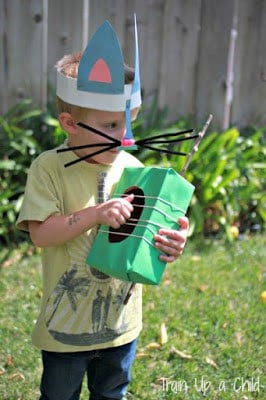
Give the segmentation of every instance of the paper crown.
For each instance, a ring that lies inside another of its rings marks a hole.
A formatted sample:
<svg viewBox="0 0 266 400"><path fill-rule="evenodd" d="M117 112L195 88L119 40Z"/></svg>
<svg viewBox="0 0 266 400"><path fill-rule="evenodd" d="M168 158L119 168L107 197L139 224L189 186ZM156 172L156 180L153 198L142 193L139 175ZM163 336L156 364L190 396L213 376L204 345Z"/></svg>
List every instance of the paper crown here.
<svg viewBox="0 0 266 400"><path fill-rule="evenodd" d="M82 107L114 112L123 111L130 115L130 110L141 105L138 42L136 20L134 16L135 38L135 76L132 84L125 84L124 60L119 42L115 32L110 24L107 20L100 26L91 39L83 53L79 66L77 79L65 75L59 71L57 73L57 96L66 102Z"/></svg>

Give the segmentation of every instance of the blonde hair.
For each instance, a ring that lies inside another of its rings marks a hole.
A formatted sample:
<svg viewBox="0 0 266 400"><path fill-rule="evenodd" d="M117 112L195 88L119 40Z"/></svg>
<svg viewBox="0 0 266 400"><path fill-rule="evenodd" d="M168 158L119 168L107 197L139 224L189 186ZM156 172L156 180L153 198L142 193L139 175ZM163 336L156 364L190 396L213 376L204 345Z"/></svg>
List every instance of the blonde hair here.
<svg viewBox="0 0 266 400"><path fill-rule="evenodd" d="M65 56L57 62L56 66L55 66L57 70L65 75L73 78L77 78L79 64L82 56L82 52L80 51ZM56 99L58 113L67 112L71 114L78 114L82 111L82 107L77 106L67 103L57 96ZM126 64L124 64L125 80L125 84L131 84L134 80L134 69L130 67Z"/></svg>

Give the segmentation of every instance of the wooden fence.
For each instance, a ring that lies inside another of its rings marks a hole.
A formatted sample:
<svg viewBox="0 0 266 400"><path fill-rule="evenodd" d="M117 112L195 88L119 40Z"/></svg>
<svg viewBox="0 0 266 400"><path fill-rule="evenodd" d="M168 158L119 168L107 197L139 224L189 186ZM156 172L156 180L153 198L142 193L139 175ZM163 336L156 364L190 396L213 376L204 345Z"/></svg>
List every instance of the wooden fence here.
<svg viewBox="0 0 266 400"><path fill-rule="evenodd" d="M241 126L266 123L266 0L90 0L0 0L0 112L5 113L8 109L22 98L32 98L36 105L46 107L47 94L54 94L55 78L54 64L62 55L84 48L90 36L106 18L112 23L120 40L126 62L133 64L133 13L137 13L139 40L141 80L144 96L144 103L148 105L156 95L159 108L168 107L168 121L175 121L179 117L193 116L194 122L201 122L211 112L214 116L214 126L225 128L230 124Z"/></svg>

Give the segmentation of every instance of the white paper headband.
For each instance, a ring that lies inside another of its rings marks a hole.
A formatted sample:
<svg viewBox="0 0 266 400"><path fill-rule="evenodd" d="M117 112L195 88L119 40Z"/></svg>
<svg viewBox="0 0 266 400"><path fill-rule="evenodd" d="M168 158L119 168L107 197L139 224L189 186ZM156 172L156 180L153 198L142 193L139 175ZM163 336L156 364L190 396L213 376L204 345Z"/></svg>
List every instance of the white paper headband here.
<svg viewBox="0 0 266 400"><path fill-rule="evenodd" d="M124 85L124 93L120 94L110 94L96 93L79 90L77 87L77 78L68 77L61 72L57 71L57 96L67 103L78 106L86 108L91 108L99 110L110 111L114 112L121 111L125 111L126 105L126 101L130 99L130 109L138 108L141 104L141 95L139 91L132 93L132 84L128 84Z"/></svg>

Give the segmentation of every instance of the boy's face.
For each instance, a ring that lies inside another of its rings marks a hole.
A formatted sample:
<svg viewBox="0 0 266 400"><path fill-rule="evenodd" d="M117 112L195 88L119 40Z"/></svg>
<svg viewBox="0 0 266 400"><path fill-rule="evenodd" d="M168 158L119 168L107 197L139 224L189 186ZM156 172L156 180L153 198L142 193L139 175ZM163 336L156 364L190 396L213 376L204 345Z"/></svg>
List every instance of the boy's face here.
<svg viewBox="0 0 266 400"><path fill-rule="evenodd" d="M88 109L90 110L82 111L78 118L74 118L76 123L80 122L84 124L92 127L100 131L117 140L122 141L126 133L126 129L125 112L112 112ZM75 133L69 133L68 143L69 147L76 146L108 143L112 144L112 142L106 138L103 137L98 134L79 126L77 126ZM88 158L87 162L107 165L113 163L119 152L118 148L114 147L90 158ZM80 157L88 155L104 148L100 146L76 150L75 153ZM131 110L131 119L133 120L137 117L138 109Z"/></svg>

